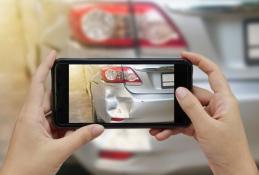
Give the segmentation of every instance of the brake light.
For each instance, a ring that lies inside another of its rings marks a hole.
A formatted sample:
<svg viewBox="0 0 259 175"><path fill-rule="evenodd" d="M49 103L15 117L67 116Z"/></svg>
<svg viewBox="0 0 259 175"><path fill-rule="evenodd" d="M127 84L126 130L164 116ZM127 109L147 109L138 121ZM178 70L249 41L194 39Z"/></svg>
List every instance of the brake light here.
<svg viewBox="0 0 259 175"><path fill-rule="evenodd" d="M132 152L122 151L113 151L107 150L103 150L99 152L99 157L103 159L118 160L126 160L130 158L134 155Z"/></svg>
<svg viewBox="0 0 259 175"><path fill-rule="evenodd" d="M141 85L141 81L137 74L129 67L116 66L112 66L110 67L104 67L101 69L101 73L102 79L103 80L106 82L111 83L126 83L129 85Z"/></svg>
<svg viewBox="0 0 259 175"><path fill-rule="evenodd" d="M97 3L80 5L72 8L69 15L71 29L74 36L76 38L82 42L89 45L105 46L128 47L134 46L135 40L137 40L140 47L163 47L186 48L187 44L178 29L161 9L152 3L143 3L137 2L133 4L134 19L128 3ZM132 31L136 30L136 32Z"/></svg>
<svg viewBox="0 0 259 175"><path fill-rule="evenodd" d="M112 117L111 120L111 121L116 122L121 122L125 120L125 118Z"/></svg>

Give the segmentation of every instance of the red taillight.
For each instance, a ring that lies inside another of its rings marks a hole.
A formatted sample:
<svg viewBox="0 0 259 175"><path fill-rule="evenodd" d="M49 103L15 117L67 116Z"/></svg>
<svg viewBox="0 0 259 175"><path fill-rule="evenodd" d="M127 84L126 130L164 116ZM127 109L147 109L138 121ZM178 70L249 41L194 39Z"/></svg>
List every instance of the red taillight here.
<svg viewBox="0 0 259 175"><path fill-rule="evenodd" d="M130 47L137 43L138 43L140 47L163 47L186 48L187 46L186 42L177 28L163 11L155 5L150 3L134 3L131 9L128 3L98 3L94 4L89 4L78 6L72 8L69 16L71 29L74 36L79 40L85 43L85 44L103 46ZM132 11L134 14L134 18L132 18ZM136 30L136 32L132 31Z"/></svg>
<svg viewBox="0 0 259 175"><path fill-rule="evenodd" d="M112 117L111 120L111 121L116 122L121 122L125 120L125 118Z"/></svg>
<svg viewBox="0 0 259 175"><path fill-rule="evenodd" d="M130 152L124 151L113 151L107 150L103 150L99 152L99 157L103 159L119 160L126 160L132 157L134 154Z"/></svg>
<svg viewBox="0 0 259 175"><path fill-rule="evenodd" d="M101 69L101 73L102 79L103 80L106 82L111 83L126 83L130 85L141 85L141 81L137 74L129 67L115 66L111 66L109 67L104 67Z"/></svg>

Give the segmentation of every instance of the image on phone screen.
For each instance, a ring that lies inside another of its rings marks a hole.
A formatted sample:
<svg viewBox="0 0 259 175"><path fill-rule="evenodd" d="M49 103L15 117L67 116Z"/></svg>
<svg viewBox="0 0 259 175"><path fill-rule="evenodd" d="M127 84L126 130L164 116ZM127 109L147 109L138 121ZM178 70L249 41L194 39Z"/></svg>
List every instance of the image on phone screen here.
<svg viewBox="0 0 259 175"><path fill-rule="evenodd" d="M69 64L68 70L68 95L69 111L68 113L69 123L174 123L174 104L175 74L175 68L174 64Z"/></svg>

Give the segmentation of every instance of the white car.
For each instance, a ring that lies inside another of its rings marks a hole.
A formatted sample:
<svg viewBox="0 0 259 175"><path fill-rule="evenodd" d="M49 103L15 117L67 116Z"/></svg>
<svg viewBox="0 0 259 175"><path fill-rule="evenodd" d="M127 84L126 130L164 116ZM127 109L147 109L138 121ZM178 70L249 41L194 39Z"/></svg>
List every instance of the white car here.
<svg viewBox="0 0 259 175"><path fill-rule="evenodd" d="M150 123L155 122L164 123L173 122L174 118L173 116L174 112L174 65L130 65L127 64L123 65L107 65L100 67L98 71L95 74L91 75L90 87L95 121L101 123L143 123L148 122Z"/></svg>
<svg viewBox="0 0 259 175"><path fill-rule="evenodd" d="M173 57L178 56L182 50L188 50L200 53L210 58L219 65L225 73L232 89L240 103L242 115L251 150L255 159L259 162L259 141L258 137L259 129L259 52L259 16L258 12L259 5L258 1L231 0L227 1L223 0L192 0L147 0L143 1L135 0L121 0L77 1L60 1L59 7L64 7L57 16L53 16L49 28L42 37L42 43L40 49L44 56L52 48L58 49L60 57L95 57L116 58L127 57ZM207 166L207 161L194 139L181 135L175 136L163 142L159 142L150 136L146 129L106 130L103 135L80 150L75 155L84 166L94 174L164 174L184 172L194 173L194 168L196 174L201 173ZM202 87L209 88L206 77L198 70L194 68L194 84Z"/></svg>

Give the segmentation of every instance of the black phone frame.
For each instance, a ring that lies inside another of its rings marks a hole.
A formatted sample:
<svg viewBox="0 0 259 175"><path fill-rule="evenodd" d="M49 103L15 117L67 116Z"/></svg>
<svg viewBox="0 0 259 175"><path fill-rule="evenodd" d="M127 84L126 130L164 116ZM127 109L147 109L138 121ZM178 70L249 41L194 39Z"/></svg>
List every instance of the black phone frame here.
<svg viewBox="0 0 259 175"><path fill-rule="evenodd" d="M140 59L132 58L123 59L119 58L108 59L102 58L60 58L55 61L51 72L52 78L52 92L53 96L52 101L52 106L53 118L54 122L57 127L76 128L94 123L69 123L68 116L69 118L68 99L68 65L71 64L175 64L175 83L174 90L178 87L182 86L188 88L186 89L192 90L193 83L192 78L193 70L192 63L186 60L179 58L138 58ZM190 120L181 108L176 98L175 97L174 118L174 122L162 123L97 123L102 125L106 128L162 128L185 127L190 124Z"/></svg>

